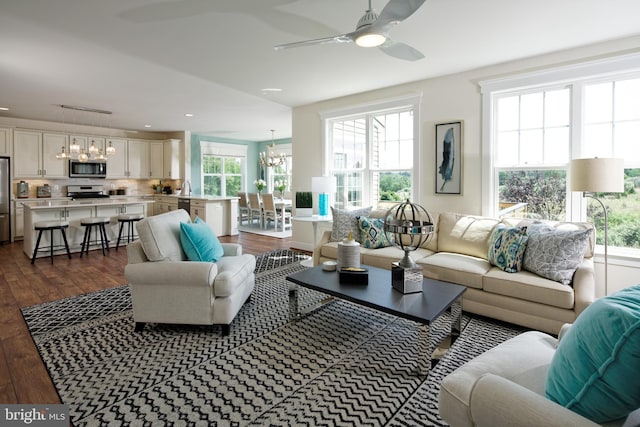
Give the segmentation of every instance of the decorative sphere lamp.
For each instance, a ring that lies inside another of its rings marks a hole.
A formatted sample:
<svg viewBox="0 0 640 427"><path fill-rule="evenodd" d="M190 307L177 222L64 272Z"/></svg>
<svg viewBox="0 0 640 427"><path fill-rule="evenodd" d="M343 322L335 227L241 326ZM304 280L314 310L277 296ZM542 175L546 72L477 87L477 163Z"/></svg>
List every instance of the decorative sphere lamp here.
<svg viewBox="0 0 640 427"><path fill-rule="evenodd" d="M389 238L393 237L396 246L404 251L404 257L392 265L392 286L403 293L421 292L423 279L422 268L417 266L414 260L410 258L410 253L421 247L431 239L435 230L433 218L427 210L418 204L414 204L408 200L393 207L386 212L384 223L384 230Z"/></svg>

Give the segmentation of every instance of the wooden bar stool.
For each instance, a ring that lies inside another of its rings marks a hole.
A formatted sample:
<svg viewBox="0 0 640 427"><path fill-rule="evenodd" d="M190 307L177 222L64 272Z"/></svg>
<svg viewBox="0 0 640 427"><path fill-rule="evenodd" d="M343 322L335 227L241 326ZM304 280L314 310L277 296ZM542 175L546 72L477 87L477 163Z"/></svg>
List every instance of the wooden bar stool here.
<svg viewBox="0 0 640 427"><path fill-rule="evenodd" d="M62 248L62 245L54 245L53 236L53 230L60 230L63 238L65 248L69 259L72 259L70 252L65 230L69 226L68 222L60 221L42 221L34 223L34 229L39 232L30 264L34 264L43 232L48 230L50 233L50 242L49 246L51 263L53 264L53 253L54 247Z"/></svg>
<svg viewBox="0 0 640 427"><path fill-rule="evenodd" d="M122 214L118 215L117 219L119 223L119 230L117 242L116 247L116 251L118 250L122 236L123 230L125 223L127 226L127 233L126 237L127 241L127 244L135 240L134 223L139 221L143 219L144 215L140 213L133 213L129 214Z"/></svg>
<svg viewBox="0 0 640 427"><path fill-rule="evenodd" d="M109 249L108 240L105 225L110 222L109 218L103 217L88 217L80 220L80 225L85 227L85 231L81 251L81 258L84 252L88 255L89 245L90 247L91 231L93 227L97 228L97 232L99 232L102 251L104 256ZM96 242L98 238L96 235Z"/></svg>

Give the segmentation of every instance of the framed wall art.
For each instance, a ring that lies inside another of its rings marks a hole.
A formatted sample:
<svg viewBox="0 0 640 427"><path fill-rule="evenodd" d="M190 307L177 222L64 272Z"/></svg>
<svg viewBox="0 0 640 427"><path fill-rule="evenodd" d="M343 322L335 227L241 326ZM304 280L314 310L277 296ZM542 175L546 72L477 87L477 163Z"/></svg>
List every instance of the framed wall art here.
<svg viewBox="0 0 640 427"><path fill-rule="evenodd" d="M435 125L436 134L435 157L436 184L435 189L435 194L462 194L462 143L463 121L454 121L456 122L440 123Z"/></svg>

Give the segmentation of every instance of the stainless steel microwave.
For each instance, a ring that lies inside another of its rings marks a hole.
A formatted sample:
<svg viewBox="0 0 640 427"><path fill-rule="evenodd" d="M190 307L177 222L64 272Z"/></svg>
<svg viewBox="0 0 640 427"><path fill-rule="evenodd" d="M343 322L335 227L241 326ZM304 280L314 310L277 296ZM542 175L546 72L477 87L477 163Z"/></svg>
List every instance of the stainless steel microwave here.
<svg viewBox="0 0 640 427"><path fill-rule="evenodd" d="M107 161L102 161L90 160L86 162L80 162L79 160L71 159L69 161L69 178L106 178L107 170Z"/></svg>

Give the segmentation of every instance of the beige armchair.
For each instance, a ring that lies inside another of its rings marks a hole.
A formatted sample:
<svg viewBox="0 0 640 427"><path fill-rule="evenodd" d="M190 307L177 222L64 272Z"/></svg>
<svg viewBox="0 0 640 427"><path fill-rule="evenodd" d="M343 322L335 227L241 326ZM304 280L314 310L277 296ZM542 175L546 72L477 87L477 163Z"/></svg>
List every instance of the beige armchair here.
<svg viewBox="0 0 640 427"><path fill-rule="evenodd" d="M242 247L237 244L223 243L224 256L214 263L188 261L180 242L180 222L190 222L189 214L181 209L142 219L137 226L139 239L127 246L128 264L125 268L125 274L130 284L133 307L133 315L137 331L141 331L147 323L221 325L223 335L228 335L230 331L230 324L244 304L250 297L255 285L255 257L251 255L242 255Z"/></svg>

